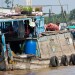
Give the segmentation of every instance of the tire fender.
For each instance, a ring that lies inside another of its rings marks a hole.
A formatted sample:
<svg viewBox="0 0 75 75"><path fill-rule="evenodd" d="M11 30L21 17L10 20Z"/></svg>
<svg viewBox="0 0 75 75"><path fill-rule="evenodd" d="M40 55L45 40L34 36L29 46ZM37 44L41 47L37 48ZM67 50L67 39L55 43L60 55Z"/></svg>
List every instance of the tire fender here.
<svg viewBox="0 0 75 75"><path fill-rule="evenodd" d="M69 64L75 65L75 54L71 54L69 62Z"/></svg>
<svg viewBox="0 0 75 75"><path fill-rule="evenodd" d="M50 65L53 67L57 67L59 64L58 58L55 56L54 56L50 58Z"/></svg>
<svg viewBox="0 0 75 75"><path fill-rule="evenodd" d="M61 58L61 64L64 66L68 66L68 59L66 55L63 55Z"/></svg>

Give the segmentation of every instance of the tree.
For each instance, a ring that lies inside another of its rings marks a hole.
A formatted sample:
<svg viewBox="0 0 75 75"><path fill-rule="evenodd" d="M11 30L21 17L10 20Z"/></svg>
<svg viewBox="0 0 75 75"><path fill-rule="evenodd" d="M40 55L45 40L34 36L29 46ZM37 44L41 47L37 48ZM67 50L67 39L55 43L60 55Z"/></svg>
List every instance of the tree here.
<svg viewBox="0 0 75 75"><path fill-rule="evenodd" d="M8 5L12 2L9 0L5 0L6 5L7 3L7 8L11 7Z"/></svg>
<svg viewBox="0 0 75 75"><path fill-rule="evenodd" d="M75 10L74 8L71 12L70 10L70 18L68 19L72 20L75 20Z"/></svg>

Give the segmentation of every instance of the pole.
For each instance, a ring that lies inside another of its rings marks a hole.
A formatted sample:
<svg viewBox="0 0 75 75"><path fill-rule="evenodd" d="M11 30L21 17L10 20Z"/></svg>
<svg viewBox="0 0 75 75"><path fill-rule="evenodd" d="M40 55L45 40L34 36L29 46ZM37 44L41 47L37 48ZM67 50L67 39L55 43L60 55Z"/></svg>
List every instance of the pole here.
<svg viewBox="0 0 75 75"><path fill-rule="evenodd" d="M12 0L12 8L13 10L14 2L13 4L14 0Z"/></svg>
<svg viewBox="0 0 75 75"><path fill-rule="evenodd" d="M32 0L26 0L26 5L28 6L32 6Z"/></svg>

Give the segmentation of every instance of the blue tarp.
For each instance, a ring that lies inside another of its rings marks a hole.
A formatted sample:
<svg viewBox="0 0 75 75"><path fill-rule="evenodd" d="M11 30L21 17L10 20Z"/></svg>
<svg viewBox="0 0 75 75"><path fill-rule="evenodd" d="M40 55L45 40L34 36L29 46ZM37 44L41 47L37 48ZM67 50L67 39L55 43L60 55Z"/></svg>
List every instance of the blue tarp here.
<svg viewBox="0 0 75 75"><path fill-rule="evenodd" d="M75 29L75 28L74 24L73 26L67 26L67 28L71 29Z"/></svg>
<svg viewBox="0 0 75 75"><path fill-rule="evenodd" d="M73 36L74 39L75 37L75 25L71 25L66 27L69 29L73 29L71 31L71 33Z"/></svg>

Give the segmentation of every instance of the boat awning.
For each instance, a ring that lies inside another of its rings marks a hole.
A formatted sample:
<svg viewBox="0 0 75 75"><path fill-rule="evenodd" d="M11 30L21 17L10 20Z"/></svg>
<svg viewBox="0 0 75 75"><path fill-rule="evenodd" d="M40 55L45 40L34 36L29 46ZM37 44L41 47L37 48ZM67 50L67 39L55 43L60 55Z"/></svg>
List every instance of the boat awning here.
<svg viewBox="0 0 75 75"><path fill-rule="evenodd" d="M23 20L31 20L31 18L26 18L16 19L6 18L4 19L0 19L0 22L10 22Z"/></svg>

